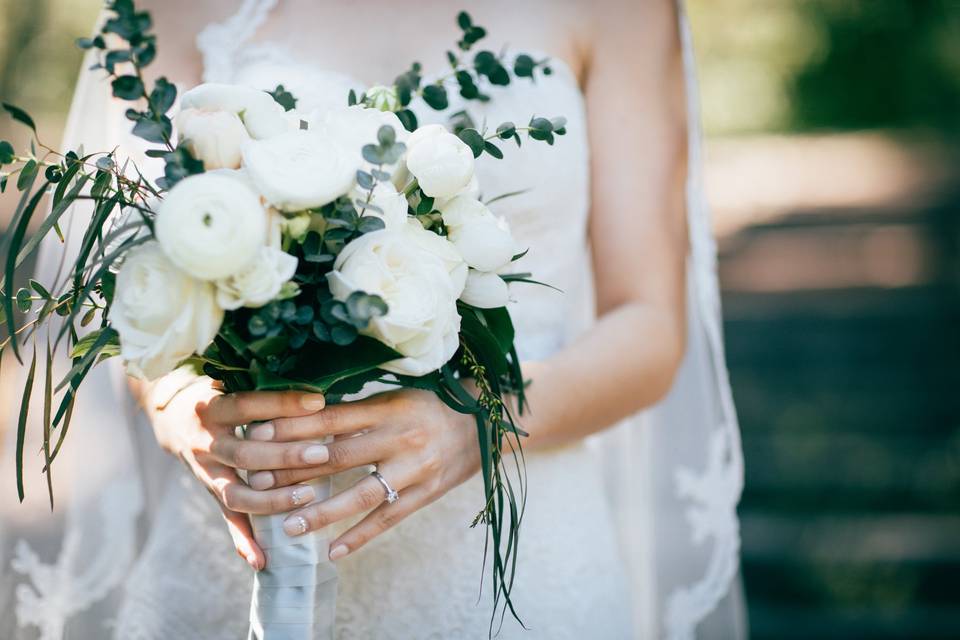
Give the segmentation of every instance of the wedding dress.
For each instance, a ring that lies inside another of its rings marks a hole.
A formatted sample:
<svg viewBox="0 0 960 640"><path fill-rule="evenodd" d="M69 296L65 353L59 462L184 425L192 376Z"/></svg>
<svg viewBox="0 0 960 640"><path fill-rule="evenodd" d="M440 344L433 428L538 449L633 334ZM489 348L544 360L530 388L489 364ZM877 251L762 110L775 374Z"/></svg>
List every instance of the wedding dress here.
<svg viewBox="0 0 960 640"><path fill-rule="evenodd" d="M688 29L681 19L691 109L688 289L688 350L673 390L661 404L585 442L527 455L528 495L514 599L529 632L507 616L498 638L739 638L744 633L737 587L739 540L736 507L743 481L739 434L724 367L714 253L700 177L699 133ZM36 482L25 506L8 506L11 481L1 483L0 566L0 638L238 639L245 636L251 583L250 568L236 557L216 504L181 464L162 452L123 388L122 374L103 366L87 380L64 453L53 468L59 507L52 517ZM504 145L504 161L477 163L484 196L527 190L496 205L497 213L507 217L519 243L532 247L521 268L564 291L528 286L511 306L522 359L545 358L588 328L593 321L591 265L587 242L589 166L584 101L572 71L555 59L554 74L531 85L523 82L491 90L491 102L467 106L477 122L519 121L535 113L565 114L569 133L553 147L527 145L520 151ZM491 614L489 591L480 593L484 529L468 527L478 509L483 485L475 477L341 562L336 625L338 638L486 638ZM309 108L342 101L348 89L363 86L348 76L306 64L276 43L250 41L276 0L244 0L236 16L204 29L197 42L205 58L205 80L244 83L267 89L281 82ZM122 115L104 99L109 90L86 75L81 82L68 128L83 129L88 148L106 148L110 133L83 120L101 111L122 125ZM421 121L441 120L464 106L455 100L445 115L420 109ZM0 477L12 481L12 447L6 447ZM28 456L27 478L39 478L37 461ZM337 489L354 480L341 477Z"/></svg>

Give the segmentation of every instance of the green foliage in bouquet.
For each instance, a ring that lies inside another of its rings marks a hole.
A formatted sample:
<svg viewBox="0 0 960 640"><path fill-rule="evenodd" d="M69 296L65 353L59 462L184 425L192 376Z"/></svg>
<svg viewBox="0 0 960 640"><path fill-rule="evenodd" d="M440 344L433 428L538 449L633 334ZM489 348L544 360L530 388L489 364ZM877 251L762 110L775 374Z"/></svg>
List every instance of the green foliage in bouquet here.
<svg viewBox="0 0 960 640"><path fill-rule="evenodd" d="M419 232L445 239L452 235L439 197L397 165L407 151L406 133L386 124L376 129L376 139L355 150L365 162L351 179L351 190L318 206L276 207L283 233L280 251L296 259L296 271L268 301L224 307L219 328L208 345L180 362L222 382L227 391L297 389L321 392L333 403L373 382L432 391L453 410L474 416L481 455L485 499L474 523L489 527L494 602L515 615L511 598L525 497L521 431L511 408L525 410L524 381L514 343L514 327L506 307L455 302L460 326L453 356L429 372L411 372L389 365L405 355L378 337L372 328L389 317L390 307L381 295L358 290L338 295L329 283L345 248L385 229L387 216L377 198L383 188L402 198L405 221L417 220ZM131 0L109 0L110 16L96 36L78 40L78 46L96 53L95 69L109 75L113 96L132 105L126 112L133 134L156 145L146 155L164 161L164 176L151 182L132 161L117 158L114 152L58 151L41 142L32 118L19 107L4 103L5 112L34 132L29 151L18 153L9 142L0 140L0 191L12 180L22 194L2 250L3 270L0 322L8 326L0 351L8 347L23 365L27 345L32 343L17 429L17 489L24 500L23 461L28 412L38 367L38 351L43 363L43 451L50 503L53 508L52 465L63 445L80 385L96 363L125 353L123 332L111 320L118 275L131 251L156 241L157 212L168 195L210 169L187 139L176 140L171 112L178 89L162 76L149 85L143 72L157 57L157 44L148 12L138 11ZM464 100L489 101L488 88L552 73L548 63L522 53L511 60L487 50L473 51L486 32L463 12L456 18L463 33L456 50L447 53L450 72L425 85L418 62L396 78L393 85L347 96L346 105L395 114L402 128L415 133L419 128L412 104L416 98L437 111L449 108L449 90L456 90ZM451 115L451 129L474 157L504 158L499 142L527 139L551 144L566 132L564 119L535 117L522 127L506 121L489 131L478 128L464 110ZM51 232L65 243L60 224L64 214L80 201L88 201L93 210L78 242L72 241L53 280L14 290L16 271ZM284 113L297 108L297 98L280 85L268 94ZM47 193L52 207L30 238L26 233ZM524 273L499 275L492 267L477 274L510 282L534 282ZM54 359L61 352L72 361L66 374L54 379ZM37 350L41 328L46 330L46 343Z"/></svg>

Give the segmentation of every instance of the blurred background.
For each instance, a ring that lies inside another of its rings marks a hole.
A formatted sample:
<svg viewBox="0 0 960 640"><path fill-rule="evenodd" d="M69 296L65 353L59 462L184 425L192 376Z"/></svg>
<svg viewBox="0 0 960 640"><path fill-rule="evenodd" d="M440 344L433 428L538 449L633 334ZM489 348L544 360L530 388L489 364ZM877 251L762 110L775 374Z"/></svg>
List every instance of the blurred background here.
<svg viewBox="0 0 960 640"><path fill-rule="evenodd" d="M719 244L729 365L743 430L747 483L741 508L744 576L753 638L960 638L960 423L960 259L960 0L687 0L697 45L708 146L708 186ZM88 34L100 0L0 0L0 98L30 109L46 141L58 140L81 59L72 38ZM3 116L0 137L22 148L25 131ZM14 205L11 193L0 196L0 229L5 229ZM0 407L10 407L18 391L0 387Z"/></svg>

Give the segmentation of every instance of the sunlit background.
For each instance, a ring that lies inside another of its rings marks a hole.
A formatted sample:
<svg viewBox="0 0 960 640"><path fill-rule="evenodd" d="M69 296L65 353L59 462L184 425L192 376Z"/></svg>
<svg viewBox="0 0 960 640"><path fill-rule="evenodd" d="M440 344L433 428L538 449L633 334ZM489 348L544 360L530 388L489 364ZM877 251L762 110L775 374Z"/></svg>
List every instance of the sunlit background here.
<svg viewBox="0 0 960 640"><path fill-rule="evenodd" d="M748 478L742 507L744 576L753 638L960 638L960 384L959 373L960 198L960 0L688 0L698 51L708 146L708 184L720 246L729 364L743 430ZM0 0L0 98L30 108L46 140L57 141L80 61L71 39L89 31L100 0ZM1 117L0 136L23 148L23 130ZM8 193L0 199L0 229L8 223L13 201ZM0 405L7 416L17 391L0 387Z"/></svg>

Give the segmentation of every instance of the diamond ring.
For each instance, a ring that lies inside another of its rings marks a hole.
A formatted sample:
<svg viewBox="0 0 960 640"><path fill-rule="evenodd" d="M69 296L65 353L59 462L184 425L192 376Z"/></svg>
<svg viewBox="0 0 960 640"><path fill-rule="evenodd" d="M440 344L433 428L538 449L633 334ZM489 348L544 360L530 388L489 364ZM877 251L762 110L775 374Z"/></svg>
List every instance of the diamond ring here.
<svg viewBox="0 0 960 640"><path fill-rule="evenodd" d="M374 477L382 485L386 492L386 501L391 504L395 503L399 498L398 492L394 490L377 470L373 470L370 475Z"/></svg>

